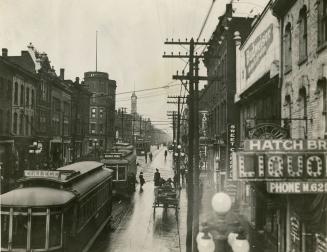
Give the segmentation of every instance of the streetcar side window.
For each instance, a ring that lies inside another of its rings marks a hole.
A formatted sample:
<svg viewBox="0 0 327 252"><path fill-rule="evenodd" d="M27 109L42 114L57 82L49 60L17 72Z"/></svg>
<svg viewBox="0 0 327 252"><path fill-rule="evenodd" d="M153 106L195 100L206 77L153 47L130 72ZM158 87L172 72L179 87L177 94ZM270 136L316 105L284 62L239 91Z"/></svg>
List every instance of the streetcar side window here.
<svg viewBox="0 0 327 252"><path fill-rule="evenodd" d="M14 215L13 217L13 221L12 240L12 247L15 248L26 248L27 246L27 237L28 221L27 214L25 215Z"/></svg>
<svg viewBox="0 0 327 252"><path fill-rule="evenodd" d="M51 214L50 217L50 226L49 243L50 247L59 246L61 242L61 214L59 213L55 213L57 214Z"/></svg>
<svg viewBox="0 0 327 252"><path fill-rule="evenodd" d="M117 180L126 180L126 166L119 166L118 169L118 176Z"/></svg>
<svg viewBox="0 0 327 252"><path fill-rule="evenodd" d="M40 249L45 248L46 234L46 215L32 215L31 222L31 248L34 249Z"/></svg>
<svg viewBox="0 0 327 252"><path fill-rule="evenodd" d="M8 248L9 229L9 214L1 214L1 247L4 248Z"/></svg>

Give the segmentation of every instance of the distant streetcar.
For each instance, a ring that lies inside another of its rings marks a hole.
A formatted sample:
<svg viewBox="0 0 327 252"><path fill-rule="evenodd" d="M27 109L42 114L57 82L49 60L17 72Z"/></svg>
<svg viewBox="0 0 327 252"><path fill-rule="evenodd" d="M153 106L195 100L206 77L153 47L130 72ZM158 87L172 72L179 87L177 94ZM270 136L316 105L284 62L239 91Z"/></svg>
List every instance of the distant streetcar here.
<svg viewBox="0 0 327 252"><path fill-rule="evenodd" d="M67 251L88 251L94 241L103 228L108 224L111 216L112 202L112 171L106 169L102 163L91 161L85 161L72 164L58 169L54 171L30 170L25 170L25 176L19 180L20 187L1 195L1 251L54 251L58 252Z"/></svg>
<svg viewBox="0 0 327 252"><path fill-rule="evenodd" d="M136 154L139 156L143 156L149 152L150 152L150 141L142 138L137 138L135 142Z"/></svg>
<svg viewBox="0 0 327 252"><path fill-rule="evenodd" d="M121 196L129 198L135 190L136 180L137 167L136 156L135 151L133 146L127 143L116 143L110 152L105 153L104 158L100 161L105 164L106 168L113 170L113 191L114 195Z"/></svg>

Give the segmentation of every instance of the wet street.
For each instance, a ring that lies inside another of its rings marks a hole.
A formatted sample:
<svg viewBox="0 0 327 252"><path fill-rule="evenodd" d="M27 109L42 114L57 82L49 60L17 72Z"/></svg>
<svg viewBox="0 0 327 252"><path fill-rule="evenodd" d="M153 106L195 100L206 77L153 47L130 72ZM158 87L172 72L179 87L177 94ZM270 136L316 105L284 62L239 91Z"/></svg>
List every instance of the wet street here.
<svg viewBox="0 0 327 252"><path fill-rule="evenodd" d="M185 189L181 189L180 204L180 209L177 217L175 214L175 209L169 209L165 214L162 208L157 208L154 213L152 205L154 197L153 175L157 167L161 175L164 179L173 178L174 172L172 168L172 156L171 152L164 161L164 152L165 148L158 149L151 149L154 154L153 161L145 164L143 157L138 157L139 169L137 176L138 177L140 171L143 171L146 182L141 193L138 187L127 212L118 226L115 230L109 233L104 231L95 242L93 247L90 251L99 252L152 251L162 252L169 251L175 252L180 251L185 251L186 209L186 193Z"/></svg>

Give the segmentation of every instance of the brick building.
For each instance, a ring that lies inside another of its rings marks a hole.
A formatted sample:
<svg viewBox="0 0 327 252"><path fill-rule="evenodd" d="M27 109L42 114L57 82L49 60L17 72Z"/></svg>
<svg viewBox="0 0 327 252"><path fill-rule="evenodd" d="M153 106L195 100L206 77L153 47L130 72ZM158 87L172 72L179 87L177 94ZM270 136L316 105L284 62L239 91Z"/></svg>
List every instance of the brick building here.
<svg viewBox="0 0 327 252"><path fill-rule="evenodd" d="M27 51L22 51L21 56L9 56L7 48L3 48L0 60L0 86L1 90L0 109L0 159L3 164L2 168L2 172L5 182L4 190L9 189L14 179L22 175L22 172L28 162L29 156L28 148L33 142L36 133L35 128L36 106L36 93L38 85L38 80L34 68L34 64L32 59Z"/></svg>
<svg viewBox="0 0 327 252"><path fill-rule="evenodd" d="M89 150L97 155L108 149L110 149L114 142L115 136L115 103L116 81L109 79L108 73L102 72L85 72L84 75L84 82L88 89L92 94L90 105L90 115L89 113L90 120L89 133L90 131L89 146Z"/></svg>
<svg viewBox="0 0 327 252"><path fill-rule="evenodd" d="M208 169L212 172L217 170L216 175L212 174L211 178L214 178L218 191L224 188L229 157L228 142L227 136L229 127L238 127L239 123L238 109L234 103L234 98L236 86L236 61L235 48L233 38L234 31L239 31L245 38L248 34L251 26L252 18L239 16L233 12L233 8L232 4L227 4L225 13L219 18L219 22L209 42L209 45L205 55L204 63L207 69L208 78L211 79L201 92L199 105L200 109L208 111L208 136L209 140L208 153Z"/></svg>
<svg viewBox="0 0 327 252"><path fill-rule="evenodd" d="M279 24L277 18L272 14L271 1L254 21L249 35L243 39L243 44L238 31L234 35L236 50L236 86L235 103L238 107L240 112L240 127L236 134L239 136L240 143L247 139L279 138L286 130L281 128L281 104L280 100L281 94L279 86L280 44ZM259 179L256 181L250 181L246 178L240 178L237 182L237 202L239 206L240 212L247 224L250 242L253 247L253 251L284 251L283 243L278 240L278 235L284 232L284 211L280 203L284 201L282 196L267 193L265 181Z"/></svg>
<svg viewBox="0 0 327 252"><path fill-rule="evenodd" d="M309 1L310 0L299 1L295 0L289 1L276 0L273 5L274 14L279 19L282 48L282 63L280 68L281 86L281 112L292 138L304 141L308 139L326 139L327 125L327 115L326 111L327 105L326 93L327 85L326 81L327 75L327 0ZM326 194L318 190L310 194L296 193L285 195L285 231L279 240L284 246L285 251L298 251L302 252L325 251L327 247L327 230L326 226L327 216ZM311 180L314 185L321 172L318 160L314 170L316 178ZM305 178L297 182L300 186L308 180ZM313 174L308 166L307 176ZM324 177L319 183L326 183L326 177ZM298 171L304 169L299 166ZM317 157L320 153L314 153Z"/></svg>

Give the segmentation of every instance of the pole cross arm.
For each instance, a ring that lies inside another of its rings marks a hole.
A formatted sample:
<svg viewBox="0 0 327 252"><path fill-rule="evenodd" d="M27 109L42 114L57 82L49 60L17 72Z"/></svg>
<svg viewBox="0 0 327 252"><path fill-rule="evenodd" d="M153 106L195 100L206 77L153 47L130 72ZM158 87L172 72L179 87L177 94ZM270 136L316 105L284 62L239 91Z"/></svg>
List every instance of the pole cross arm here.
<svg viewBox="0 0 327 252"><path fill-rule="evenodd" d="M188 59L191 57L187 54L183 55L180 54L176 55L178 54L174 55L174 54L169 55L165 54L161 57L166 58L184 58ZM193 58L199 58L197 59L201 58L204 59L205 56L203 55L194 55Z"/></svg>
<svg viewBox="0 0 327 252"><path fill-rule="evenodd" d="M195 76L191 77L188 75L173 75L172 78L176 80L189 80L193 79L191 80L206 81L217 81L220 79L217 77L199 76Z"/></svg>

